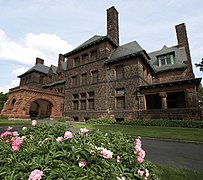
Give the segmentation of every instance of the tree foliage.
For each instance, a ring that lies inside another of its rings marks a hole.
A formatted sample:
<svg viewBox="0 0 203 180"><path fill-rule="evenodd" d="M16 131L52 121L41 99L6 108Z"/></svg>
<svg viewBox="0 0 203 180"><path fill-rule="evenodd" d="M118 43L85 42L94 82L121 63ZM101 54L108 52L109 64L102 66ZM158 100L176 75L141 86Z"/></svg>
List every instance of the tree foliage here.
<svg viewBox="0 0 203 180"><path fill-rule="evenodd" d="M8 97L8 93L5 93L5 94L2 92L0 92L0 112L2 110L5 102L7 101Z"/></svg>
<svg viewBox="0 0 203 180"><path fill-rule="evenodd" d="M198 67L199 67L200 71L202 71L203 73L203 57L202 60L200 63L196 63L195 66Z"/></svg>

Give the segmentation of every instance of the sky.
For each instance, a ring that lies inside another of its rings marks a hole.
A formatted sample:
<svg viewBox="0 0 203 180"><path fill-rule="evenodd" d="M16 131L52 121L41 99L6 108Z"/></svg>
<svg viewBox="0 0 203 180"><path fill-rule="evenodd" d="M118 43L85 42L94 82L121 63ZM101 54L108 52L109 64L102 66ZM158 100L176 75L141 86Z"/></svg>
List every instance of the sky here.
<svg viewBox="0 0 203 180"><path fill-rule="evenodd" d="M203 1L201 0L138 0L81 0L0 0L0 92L7 93L9 89L19 85L19 79L17 77L35 65L36 58L39 57L45 60L44 64L48 66L52 65L57 65L59 53L64 54L72 50L94 35L106 35L106 10L113 6L119 11L119 27L120 45L136 40L147 53L161 49L165 45L169 47L177 44L175 29L175 25L185 22L189 42L192 59L193 69L196 77L202 77L203 73L198 70L194 64L200 62L203 57Z"/></svg>

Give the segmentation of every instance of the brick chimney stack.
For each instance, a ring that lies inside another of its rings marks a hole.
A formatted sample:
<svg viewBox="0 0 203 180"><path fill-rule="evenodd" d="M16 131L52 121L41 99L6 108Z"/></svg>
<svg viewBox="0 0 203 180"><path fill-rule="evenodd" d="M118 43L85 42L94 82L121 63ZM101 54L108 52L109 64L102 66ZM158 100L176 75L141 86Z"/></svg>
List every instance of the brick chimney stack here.
<svg viewBox="0 0 203 180"><path fill-rule="evenodd" d="M107 9L107 35L109 35L116 44L119 45L119 29L118 16L118 12L113 5L111 8Z"/></svg>
<svg viewBox="0 0 203 180"><path fill-rule="evenodd" d="M36 60L36 64L34 65L41 64L43 65L44 64L44 60L40 58L37 57Z"/></svg>
<svg viewBox="0 0 203 180"><path fill-rule="evenodd" d="M65 62L65 56L63 54L59 54L58 61L58 65L59 67L60 62Z"/></svg>
<svg viewBox="0 0 203 180"><path fill-rule="evenodd" d="M176 30L176 32L178 44L179 47L185 47L186 54L187 58L186 64L187 66L188 74L189 78L194 78L194 72L193 74L192 64L189 45L187 34L186 27L184 23L183 23L175 26Z"/></svg>

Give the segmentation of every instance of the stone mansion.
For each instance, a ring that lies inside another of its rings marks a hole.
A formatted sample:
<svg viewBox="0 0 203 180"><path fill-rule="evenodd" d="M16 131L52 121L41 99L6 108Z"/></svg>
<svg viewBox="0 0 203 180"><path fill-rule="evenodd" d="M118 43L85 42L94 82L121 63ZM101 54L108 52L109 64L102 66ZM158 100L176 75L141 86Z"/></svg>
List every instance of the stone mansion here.
<svg viewBox="0 0 203 180"><path fill-rule="evenodd" d="M52 65L49 67L44 64L44 60L40 58L36 58L36 64L23 74L19 75L20 81L19 86L9 90L9 97L2 110L1 115L11 118L24 118L28 119L32 117L48 117L53 119L65 116L70 117L75 121L84 121L93 118L105 117L114 119L118 121L133 119L158 118L167 119L203 119L203 111L198 107L197 90L202 78L195 78L193 72L186 27L184 23L175 26L177 41L177 45L169 47L164 45L163 48L153 52L146 52L136 40L122 45L119 44L119 34L118 13L114 6L107 10L107 35L103 36L94 35L72 51L65 54L59 54L58 62L57 66Z"/></svg>

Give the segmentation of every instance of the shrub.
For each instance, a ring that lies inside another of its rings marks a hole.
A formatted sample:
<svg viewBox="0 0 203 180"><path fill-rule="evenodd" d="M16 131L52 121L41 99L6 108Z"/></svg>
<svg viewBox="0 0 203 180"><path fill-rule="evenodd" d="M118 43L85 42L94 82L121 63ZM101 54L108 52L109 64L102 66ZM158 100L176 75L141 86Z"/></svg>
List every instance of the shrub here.
<svg viewBox="0 0 203 180"><path fill-rule="evenodd" d="M146 126L154 126L171 127L179 127L196 128L203 128L203 121L191 120L174 120L158 119L145 119L141 120L131 120L119 122L116 122L117 124L128 125Z"/></svg>
<svg viewBox="0 0 203 180"><path fill-rule="evenodd" d="M111 124L115 122L111 119L105 118L94 118L96 119L93 118L88 120L87 119L87 124Z"/></svg>
<svg viewBox="0 0 203 180"><path fill-rule="evenodd" d="M12 128L10 126L6 133L1 134L0 145L0 179L27 179L31 180L37 176L41 179L76 179L80 180L85 179L107 179L111 180L128 179L142 179L146 178L151 179L155 179L154 169L155 167L148 161L144 159L145 153L141 146L141 141L139 137L134 140L123 134L111 134L113 133L104 134L99 131L91 133L86 129L80 129L79 133L74 134L66 129L65 127L58 125L53 126L46 124L41 124L39 125L35 122L32 127L28 128L24 127L22 131L18 132L12 132Z"/></svg>

